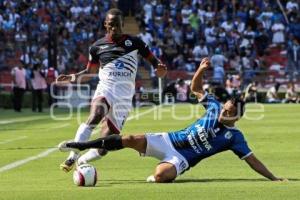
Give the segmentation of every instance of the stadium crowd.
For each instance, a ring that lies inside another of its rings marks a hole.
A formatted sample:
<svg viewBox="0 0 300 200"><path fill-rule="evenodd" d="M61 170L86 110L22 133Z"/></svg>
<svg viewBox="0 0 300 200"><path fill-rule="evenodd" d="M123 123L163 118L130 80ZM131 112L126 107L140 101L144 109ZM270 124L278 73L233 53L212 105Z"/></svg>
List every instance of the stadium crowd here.
<svg viewBox="0 0 300 200"><path fill-rule="evenodd" d="M155 55L166 62L170 70L182 70L188 72L194 72L203 57L210 56L212 64L211 76L214 84L225 85L230 94L231 87L243 90L250 86L257 75L272 69L276 70L285 75L289 81L298 81L300 72L300 23L299 0L282 0L280 5L277 0L250 0L246 1L224 0L219 1L195 0L127 0L121 1L105 0L101 1L89 0L49 0L45 1L29 0L15 1L5 0L0 2L0 70L10 70L8 63L18 58L29 74L35 64L40 64L43 70L47 70L51 68L56 72L49 74L77 72L86 64L88 59L86 54L88 46L101 37L104 33L103 23L106 11L113 7L118 6L127 15L135 15L141 31L139 35L151 48ZM283 63L266 63L263 58L270 53L269 47L279 49L279 55L287 59Z"/></svg>
<svg viewBox="0 0 300 200"><path fill-rule="evenodd" d="M155 51L160 56L164 58L168 63L171 69L180 69L193 72L204 56L211 56L213 68L213 78L215 82L225 83L226 78L224 68L236 74L240 74L243 81L243 87L249 84L257 72L267 70L267 66L262 61L263 56L268 53L268 47L278 47L288 58L288 63L282 67L291 80L299 77L300 67L300 48L299 44L300 34L300 26L299 1L292 0L288 1L281 1L280 6L277 1L267 0L235 1L206 1L202 0L184 1L173 0L167 1L160 0L154 1L147 0L143 2L143 12L140 17L141 26L145 28L147 32L143 31L140 35L148 44L154 48L159 48L163 51Z"/></svg>

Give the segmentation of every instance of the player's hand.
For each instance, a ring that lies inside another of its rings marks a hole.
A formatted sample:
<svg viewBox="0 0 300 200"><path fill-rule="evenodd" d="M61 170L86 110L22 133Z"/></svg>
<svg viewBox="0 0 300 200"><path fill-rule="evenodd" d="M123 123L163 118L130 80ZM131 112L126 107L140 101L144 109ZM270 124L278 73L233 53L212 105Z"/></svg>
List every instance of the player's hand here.
<svg viewBox="0 0 300 200"><path fill-rule="evenodd" d="M207 70L210 66L211 65L210 61L208 57L204 57L206 58L203 58L200 64L199 68L203 70Z"/></svg>
<svg viewBox="0 0 300 200"><path fill-rule="evenodd" d="M160 62L155 70L156 76L162 78L167 74L167 68L165 64L161 63Z"/></svg>
<svg viewBox="0 0 300 200"><path fill-rule="evenodd" d="M68 75L67 75L62 74L58 76L56 80L56 84L60 85L67 84L71 83L73 81L75 75L74 74Z"/></svg>

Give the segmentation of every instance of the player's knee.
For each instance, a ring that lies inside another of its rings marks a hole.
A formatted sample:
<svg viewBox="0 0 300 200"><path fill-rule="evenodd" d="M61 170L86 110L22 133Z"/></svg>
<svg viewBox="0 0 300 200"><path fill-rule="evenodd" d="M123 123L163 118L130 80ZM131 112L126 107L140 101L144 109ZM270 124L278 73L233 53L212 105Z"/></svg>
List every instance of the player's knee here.
<svg viewBox="0 0 300 200"><path fill-rule="evenodd" d="M157 183L169 183L173 181L174 181L175 177L171 177L168 173L164 172L159 172L154 175L155 181Z"/></svg>

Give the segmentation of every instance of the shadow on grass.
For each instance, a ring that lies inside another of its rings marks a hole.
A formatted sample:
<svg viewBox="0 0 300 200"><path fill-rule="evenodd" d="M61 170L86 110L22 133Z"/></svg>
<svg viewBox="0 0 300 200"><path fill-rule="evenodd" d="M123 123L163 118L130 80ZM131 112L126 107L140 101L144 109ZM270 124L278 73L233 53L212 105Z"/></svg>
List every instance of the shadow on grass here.
<svg viewBox="0 0 300 200"><path fill-rule="evenodd" d="M180 179L175 181L174 183L194 183L199 182L199 183L216 182L269 182L269 180L268 179L260 178L255 179L247 178L219 178L221 179L215 178L217 179ZM296 181L300 181L300 179L290 178L288 178L288 180L293 182Z"/></svg>
<svg viewBox="0 0 300 200"><path fill-rule="evenodd" d="M234 183L241 182L270 182L269 180L262 178L253 179L249 178L223 178L217 179L219 178L213 179L181 179L177 180L172 184L189 183L218 183L216 182L223 183L230 182ZM96 185L95 187L111 187L112 185L139 184L150 184L143 180L104 180ZM288 178L289 182L296 182L300 181L300 179L292 178Z"/></svg>

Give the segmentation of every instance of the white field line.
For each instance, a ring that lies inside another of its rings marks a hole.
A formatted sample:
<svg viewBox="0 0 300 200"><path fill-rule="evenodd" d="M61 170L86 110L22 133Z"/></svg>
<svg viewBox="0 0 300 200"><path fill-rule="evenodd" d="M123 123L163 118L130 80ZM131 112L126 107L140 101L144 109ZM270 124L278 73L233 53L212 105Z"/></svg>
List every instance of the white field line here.
<svg viewBox="0 0 300 200"><path fill-rule="evenodd" d="M3 172L4 172L17 167L25 164L31 161L36 160L40 158L46 157L47 156L53 152L57 150L57 148L51 148L35 156L32 156L22 160L16 161L7 165L4 166L0 168L0 173Z"/></svg>
<svg viewBox="0 0 300 200"><path fill-rule="evenodd" d="M1 144L6 144L14 141L21 140L27 138L27 136L22 136L12 139L8 139L1 142L0 143Z"/></svg>
<svg viewBox="0 0 300 200"><path fill-rule="evenodd" d="M2 120L0 121L0 125L15 123L22 122L33 121L37 120L44 119L48 118L48 116L42 116L38 117L34 117L27 119L11 120Z"/></svg>
<svg viewBox="0 0 300 200"><path fill-rule="evenodd" d="M49 128L50 129L54 129L63 128L71 125L69 124L71 123L67 123L57 126Z"/></svg>
<svg viewBox="0 0 300 200"><path fill-rule="evenodd" d="M40 158L46 157L47 156L57 150L57 148L51 148L35 156L32 156L22 160L19 160L9 164L2 167L0 167L0 173L10 170L25 164L31 161L36 160ZM161 106L156 106L152 108L136 115L132 116L127 119L127 121L129 121L135 118L149 113ZM69 124L65 124L66 127Z"/></svg>

